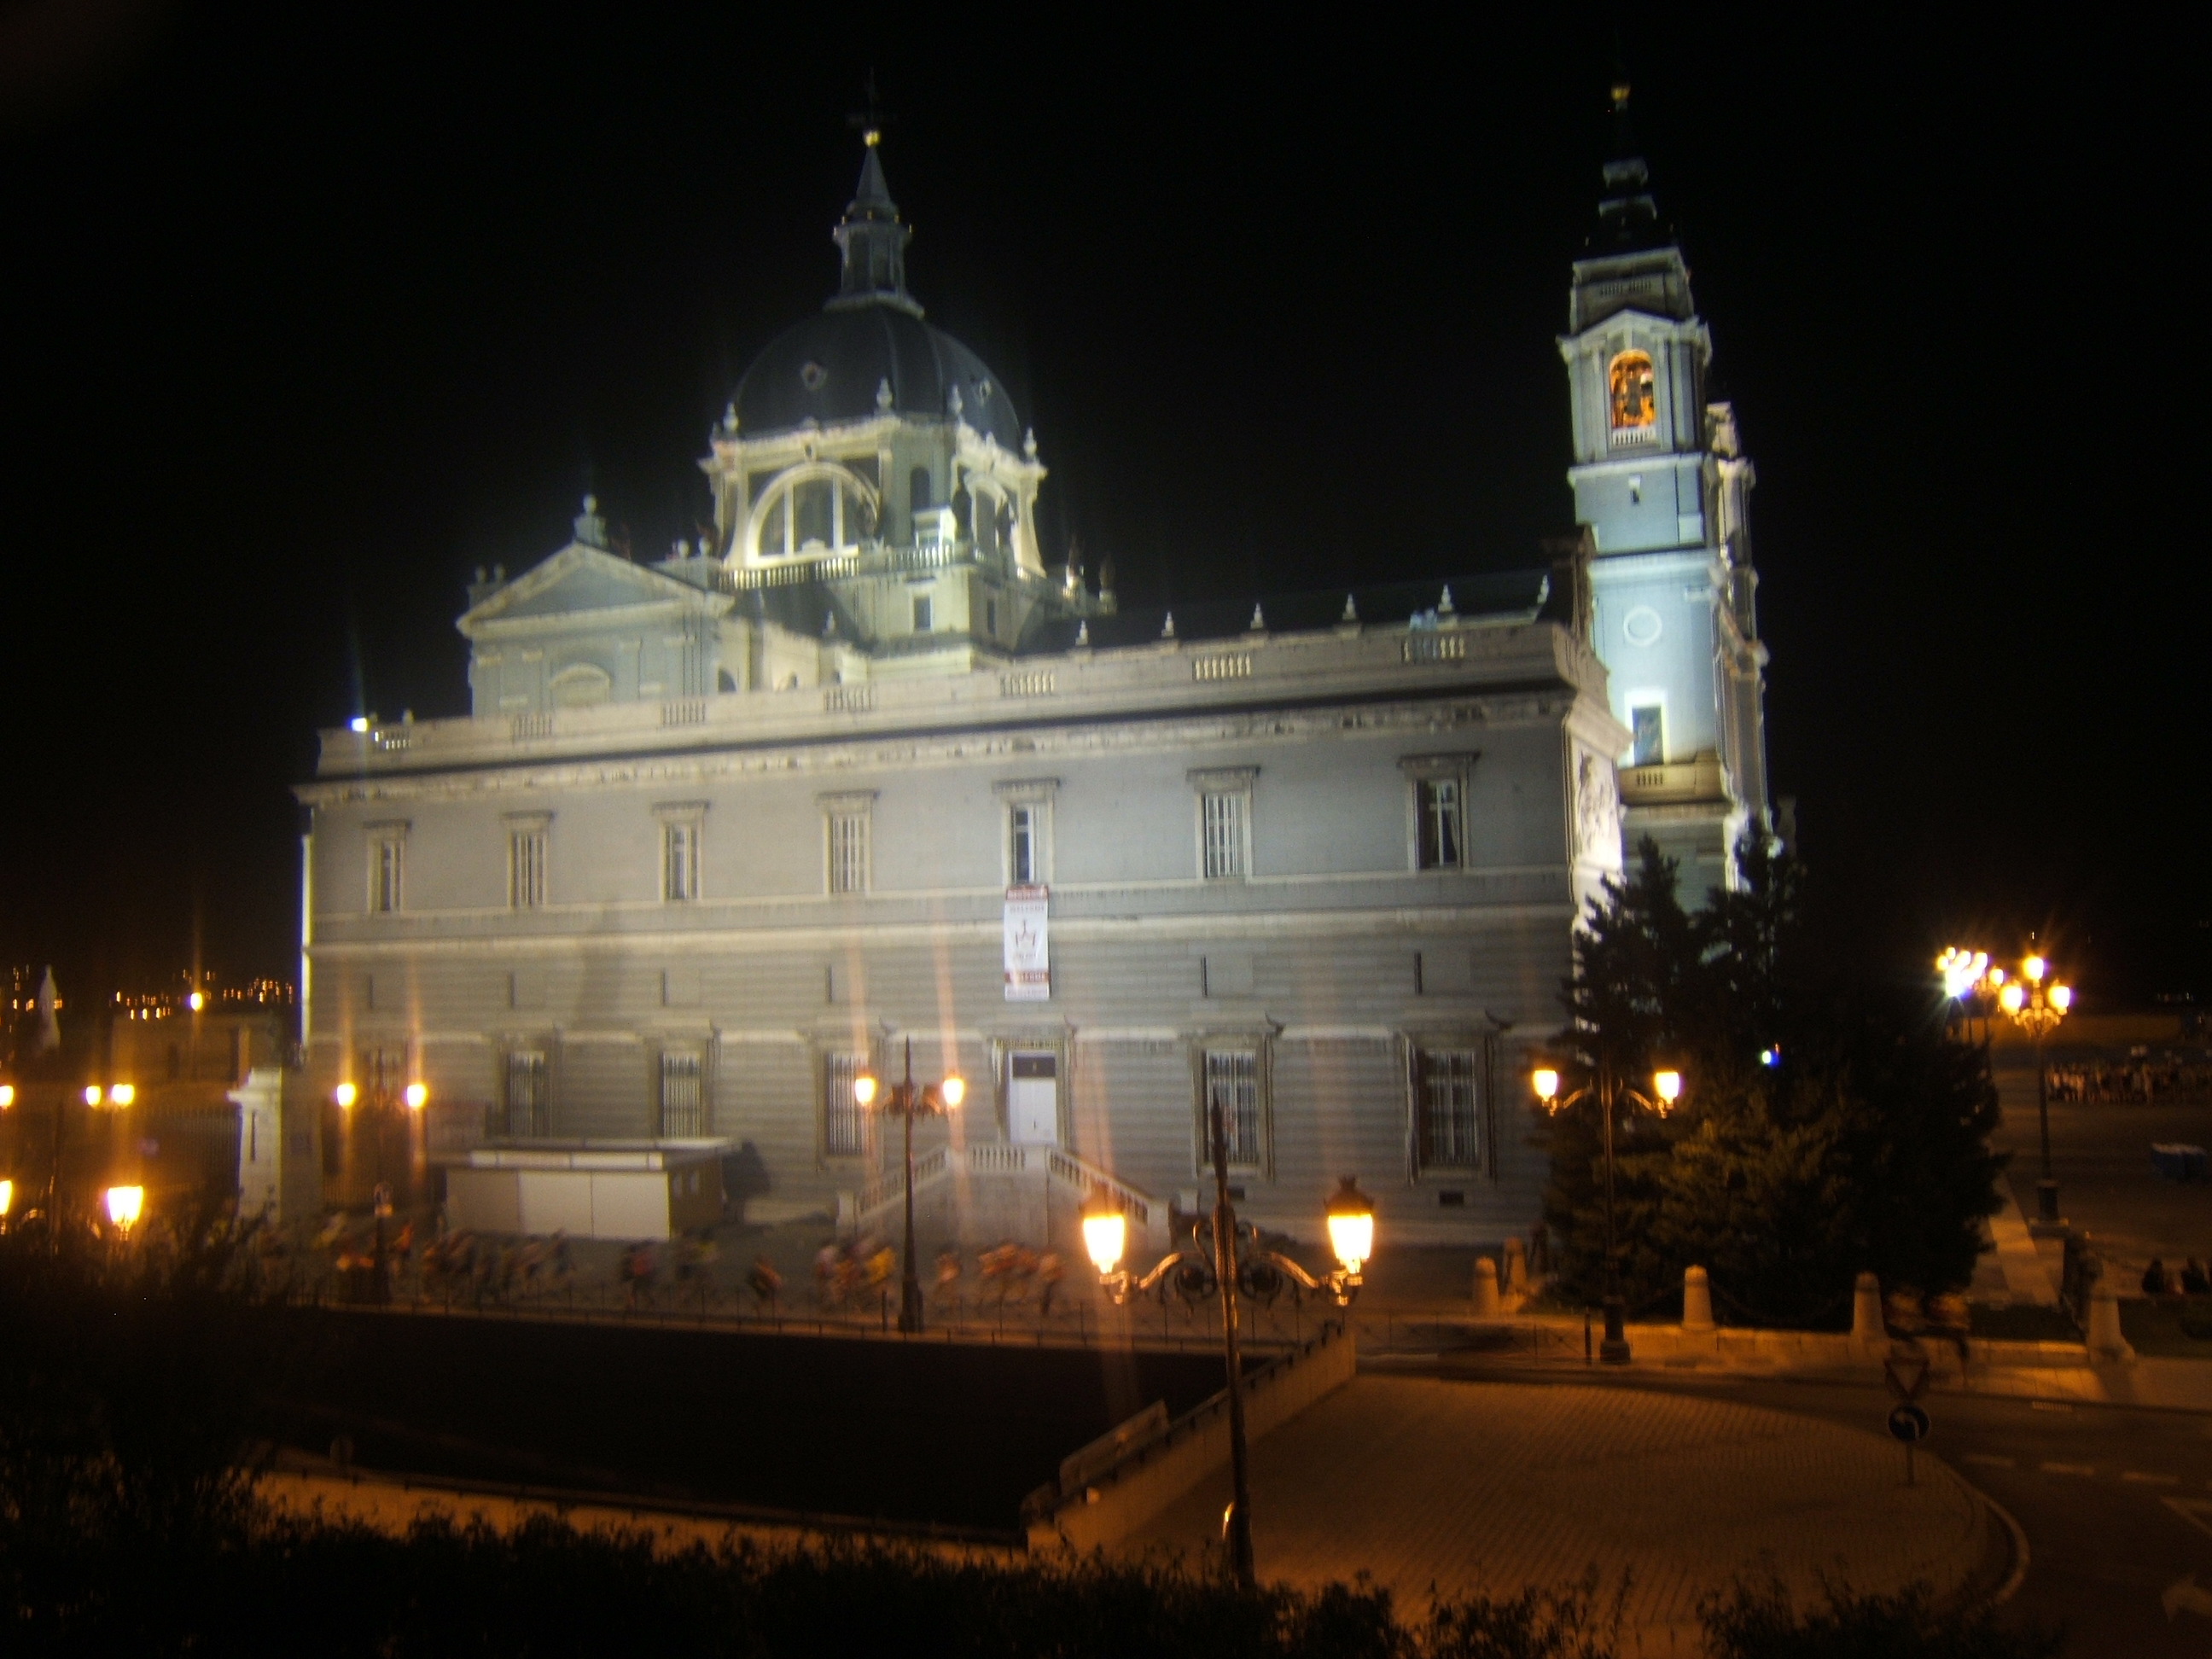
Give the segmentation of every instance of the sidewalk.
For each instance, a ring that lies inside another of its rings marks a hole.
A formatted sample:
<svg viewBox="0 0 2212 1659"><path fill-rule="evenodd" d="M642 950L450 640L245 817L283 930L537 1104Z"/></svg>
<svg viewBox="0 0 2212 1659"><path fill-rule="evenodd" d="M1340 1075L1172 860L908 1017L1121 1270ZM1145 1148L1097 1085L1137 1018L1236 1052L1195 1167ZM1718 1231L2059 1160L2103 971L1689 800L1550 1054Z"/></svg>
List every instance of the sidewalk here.
<svg viewBox="0 0 2212 1659"><path fill-rule="evenodd" d="M1255 1444L1250 1473L1256 1556L1261 1576L1311 1588L1365 1571L1416 1618L1432 1595L1504 1595L1572 1583L1595 1566L1607 1604L1626 1578L1622 1651L1657 1655L1699 1652L1697 1602L1744 1574L1776 1573L1801 1600L1816 1597L1824 1577L1878 1592L1923 1578L1948 1597L1987 1593L2009 1568L2010 1536L1966 1485L1933 1458L1917 1456L1917 1485L1905 1486L1903 1449L1875 1436L1784 1413L1681 1396L1507 1382L1482 1384L1364 1374ZM1125 1553L1216 1551L1228 1485L1225 1471L1183 1497L1124 1547Z"/></svg>

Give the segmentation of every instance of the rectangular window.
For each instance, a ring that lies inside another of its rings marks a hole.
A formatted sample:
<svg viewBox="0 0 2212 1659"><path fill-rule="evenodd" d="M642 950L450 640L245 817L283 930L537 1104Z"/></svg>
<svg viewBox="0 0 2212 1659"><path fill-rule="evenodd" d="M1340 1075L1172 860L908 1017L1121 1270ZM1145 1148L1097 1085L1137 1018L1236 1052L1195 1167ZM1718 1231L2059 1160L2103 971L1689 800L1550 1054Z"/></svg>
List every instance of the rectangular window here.
<svg viewBox="0 0 2212 1659"><path fill-rule="evenodd" d="M933 601L931 596L925 594L913 596L912 605L913 631L918 634L933 631Z"/></svg>
<svg viewBox="0 0 2212 1659"><path fill-rule="evenodd" d="M662 1138L697 1138L705 1133L702 1056L694 1050L669 1050L660 1054L658 1135Z"/></svg>
<svg viewBox="0 0 2212 1659"><path fill-rule="evenodd" d="M1635 706L1632 710L1631 726L1633 737L1632 764L1640 766L1662 763L1665 759L1665 749L1662 707L1656 704Z"/></svg>
<svg viewBox="0 0 2212 1659"><path fill-rule="evenodd" d="M854 1093L854 1079L865 1067L864 1057L855 1054L835 1054L825 1057L823 1070L823 1146L825 1153L841 1156L857 1155L864 1150L864 1116Z"/></svg>
<svg viewBox="0 0 2212 1659"><path fill-rule="evenodd" d="M1426 778L1416 781L1418 867L1424 869L1449 869L1462 867L1463 860L1462 787L1456 778Z"/></svg>
<svg viewBox="0 0 2212 1659"><path fill-rule="evenodd" d="M869 890L869 815L865 810L842 809L831 811L828 815L829 861L829 890L833 894L861 894Z"/></svg>
<svg viewBox="0 0 2212 1659"><path fill-rule="evenodd" d="M1034 804L1015 804L1008 809L1009 840L1008 871L1010 885L1035 885L1042 880L1039 838L1041 808Z"/></svg>
<svg viewBox="0 0 2212 1659"><path fill-rule="evenodd" d="M510 834L510 866L509 904L514 909L540 908L545 902L546 832L542 829L514 830Z"/></svg>
<svg viewBox="0 0 2212 1659"><path fill-rule="evenodd" d="M1217 1105L1222 1110L1228 1164L1233 1167L1257 1167L1262 1161L1261 1121L1257 1052L1246 1050L1208 1050L1204 1057L1206 1143L1202 1151L1201 1165L1210 1165L1212 1112Z"/></svg>
<svg viewBox="0 0 2212 1659"><path fill-rule="evenodd" d="M665 901L674 902L695 902L699 896L699 860L701 825L695 821L663 823L664 854L663 864Z"/></svg>
<svg viewBox="0 0 2212 1659"><path fill-rule="evenodd" d="M544 1136L550 1133L550 1099L547 1055L541 1050L510 1050L507 1055L504 1096L505 1117L503 1133L511 1136Z"/></svg>
<svg viewBox="0 0 2212 1659"><path fill-rule="evenodd" d="M986 600L986 635L995 640L999 631L999 615L997 600L994 598Z"/></svg>
<svg viewBox="0 0 2212 1659"><path fill-rule="evenodd" d="M370 909L376 914L398 913L404 903L404 836L395 833L377 835L371 842L369 849Z"/></svg>
<svg viewBox="0 0 2212 1659"><path fill-rule="evenodd" d="M1247 794L1240 792L1202 793L1203 872L1207 878L1240 878L1248 874L1246 860Z"/></svg>
<svg viewBox="0 0 2212 1659"><path fill-rule="evenodd" d="M1476 1166L1480 1158L1477 1092L1478 1056L1473 1049L1421 1050L1417 1058L1419 1162L1424 1168L1462 1168Z"/></svg>

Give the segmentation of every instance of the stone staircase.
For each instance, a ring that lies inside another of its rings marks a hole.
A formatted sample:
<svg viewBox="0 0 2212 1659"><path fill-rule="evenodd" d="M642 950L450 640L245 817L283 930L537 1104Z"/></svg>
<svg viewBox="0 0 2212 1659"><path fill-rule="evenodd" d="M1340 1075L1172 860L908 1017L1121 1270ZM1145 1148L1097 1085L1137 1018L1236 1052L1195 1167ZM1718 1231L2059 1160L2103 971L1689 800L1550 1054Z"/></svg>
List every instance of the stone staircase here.
<svg viewBox="0 0 2212 1659"><path fill-rule="evenodd" d="M994 1242L1001 1236L1042 1246L1072 1228L1076 1216L1094 1196L1102 1195L1129 1218L1131 1254L1148 1247L1157 1254L1169 1248L1169 1205L1060 1147L986 1141L958 1149L939 1146L915 1159L915 1191L918 1217L927 1209L933 1220L948 1220L963 1242ZM855 1191L840 1192L837 1202L838 1230L844 1237L895 1231L903 1220L903 1171L894 1165Z"/></svg>

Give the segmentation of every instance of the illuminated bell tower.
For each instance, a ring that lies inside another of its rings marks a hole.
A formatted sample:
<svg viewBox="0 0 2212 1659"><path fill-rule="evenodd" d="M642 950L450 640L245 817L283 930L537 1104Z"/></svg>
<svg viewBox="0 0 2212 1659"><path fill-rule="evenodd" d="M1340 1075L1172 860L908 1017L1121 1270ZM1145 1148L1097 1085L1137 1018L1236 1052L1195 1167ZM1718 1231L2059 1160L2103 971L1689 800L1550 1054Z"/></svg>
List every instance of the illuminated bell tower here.
<svg viewBox="0 0 2212 1659"><path fill-rule="evenodd" d="M1688 269L1673 230L1660 217L1629 120L1629 88L1624 79L1613 87L1613 140L1595 227L1572 269L1569 333L1558 342L1570 376L1573 430L1572 486L1577 520L1591 531L1594 640L1608 671L1612 708L1634 738L1619 766L1626 854L1649 835L1680 863L1686 900L1732 882L1734 846L1747 823L1768 821L1763 722L1764 647L1757 641L1755 584L1745 509L1754 471L1739 448L1732 407L1705 400L1711 336L1693 307Z"/></svg>

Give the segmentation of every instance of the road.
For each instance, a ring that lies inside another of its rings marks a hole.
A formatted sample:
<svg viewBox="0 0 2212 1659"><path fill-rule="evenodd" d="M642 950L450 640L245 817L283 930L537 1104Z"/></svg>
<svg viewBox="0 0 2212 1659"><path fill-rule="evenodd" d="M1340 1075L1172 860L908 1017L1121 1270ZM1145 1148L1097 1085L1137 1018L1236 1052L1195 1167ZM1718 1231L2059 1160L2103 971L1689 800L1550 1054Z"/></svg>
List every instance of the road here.
<svg viewBox="0 0 2212 1659"><path fill-rule="evenodd" d="M2066 1626L2069 1656L2205 1659L2212 1651L2212 1415L1938 1393L1922 1401L1934 1421L1926 1450L1944 1460L2016 1520L2030 1547L2026 1578L2006 1605L2008 1617ZM1892 1401L1879 1388L1728 1376L1621 1376L1581 1370L1553 1374L1556 1381L1698 1393L1880 1431ZM1536 1372L1443 1359L1421 1368L1428 1374L1469 1381L1534 1382Z"/></svg>

